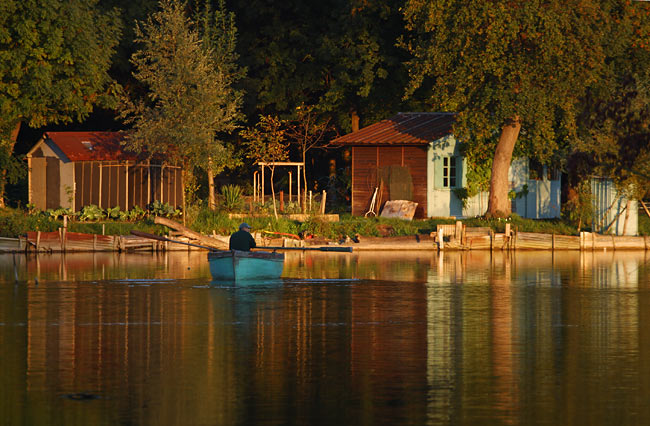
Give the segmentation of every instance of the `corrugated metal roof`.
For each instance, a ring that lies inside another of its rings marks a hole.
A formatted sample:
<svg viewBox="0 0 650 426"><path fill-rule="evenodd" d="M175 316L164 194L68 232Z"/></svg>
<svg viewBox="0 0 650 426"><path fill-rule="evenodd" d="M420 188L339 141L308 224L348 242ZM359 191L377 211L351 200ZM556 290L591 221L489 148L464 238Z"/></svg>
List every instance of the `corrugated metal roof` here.
<svg viewBox="0 0 650 426"><path fill-rule="evenodd" d="M46 132L44 135L45 142L51 141L67 156L70 161L102 161L135 160L137 156L123 151L120 142L124 140L125 136L123 132Z"/></svg>
<svg viewBox="0 0 650 426"><path fill-rule="evenodd" d="M333 140L332 144L361 145L416 145L427 144L453 132L452 128L456 113L409 113L399 113L392 117L379 122Z"/></svg>

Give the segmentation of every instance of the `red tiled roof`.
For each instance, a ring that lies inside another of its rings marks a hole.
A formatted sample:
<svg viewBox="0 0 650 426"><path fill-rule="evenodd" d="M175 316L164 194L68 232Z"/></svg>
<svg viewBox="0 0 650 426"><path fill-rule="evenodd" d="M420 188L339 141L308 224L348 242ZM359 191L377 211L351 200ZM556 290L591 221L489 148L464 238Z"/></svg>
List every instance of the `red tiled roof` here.
<svg viewBox="0 0 650 426"><path fill-rule="evenodd" d="M455 113L417 113L400 113L390 118L379 122L333 140L332 144L361 145L416 145L427 144L453 132L452 128L455 117Z"/></svg>
<svg viewBox="0 0 650 426"><path fill-rule="evenodd" d="M135 160L137 156L123 151L120 142L124 140L124 133L118 132L46 132L44 135L45 140L50 140L67 156L70 161L106 161L129 160Z"/></svg>

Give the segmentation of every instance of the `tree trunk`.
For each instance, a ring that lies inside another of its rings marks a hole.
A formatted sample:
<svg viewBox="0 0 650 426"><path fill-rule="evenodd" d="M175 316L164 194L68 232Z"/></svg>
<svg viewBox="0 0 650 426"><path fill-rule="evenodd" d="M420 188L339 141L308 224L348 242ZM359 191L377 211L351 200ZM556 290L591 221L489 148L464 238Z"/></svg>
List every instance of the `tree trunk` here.
<svg viewBox="0 0 650 426"><path fill-rule="evenodd" d="M186 203L186 190L185 186L186 170L186 165L183 165L183 168L181 173L182 175L183 188L182 193L182 205L183 225L186 225L187 208Z"/></svg>
<svg viewBox="0 0 650 426"><path fill-rule="evenodd" d="M622 235L627 235L627 229L629 220L630 212L632 204L632 200L628 198L626 205L626 212L624 222L623 231Z"/></svg>
<svg viewBox="0 0 650 426"><path fill-rule="evenodd" d="M273 204L273 209L275 218L277 221L278 217L276 203L274 188L274 170L275 166L272 166L271 169L271 182L270 180L272 194Z"/></svg>
<svg viewBox="0 0 650 426"><path fill-rule="evenodd" d="M351 114L351 126L352 132L355 132L359 130L360 126L360 118L357 112L358 111L352 111Z"/></svg>
<svg viewBox="0 0 650 426"><path fill-rule="evenodd" d="M306 211L306 196L307 190L306 169L306 152L304 149L302 153L303 171L303 188L304 194L299 194L301 198L301 212L304 214Z"/></svg>
<svg viewBox="0 0 650 426"><path fill-rule="evenodd" d="M7 151L6 155L9 157L13 154L13 150L16 143L17 139L21 126L21 121L18 121L13 128L10 133L9 143L5 147L0 139L0 149L6 149ZM4 198L5 198L5 191L7 180L7 170L3 169L0 173L0 208L5 208L6 206Z"/></svg>
<svg viewBox="0 0 650 426"><path fill-rule="evenodd" d="M495 151L492 168L489 194L487 215L495 217L506 217L510 215L511 211L511 203L508 197L509 187L508 174L511 162L513 150L518 137L521 126L519 117L515 116L503 128Z"/></svg>
<svg viewBox="0 0 650 426"><path fill-rule="evenodd" d="M214 187L214 175L212 167L212 160L210 159L208 163L207 173L209 193L209 209L214 211L216 208L215 185Z"/></svg>

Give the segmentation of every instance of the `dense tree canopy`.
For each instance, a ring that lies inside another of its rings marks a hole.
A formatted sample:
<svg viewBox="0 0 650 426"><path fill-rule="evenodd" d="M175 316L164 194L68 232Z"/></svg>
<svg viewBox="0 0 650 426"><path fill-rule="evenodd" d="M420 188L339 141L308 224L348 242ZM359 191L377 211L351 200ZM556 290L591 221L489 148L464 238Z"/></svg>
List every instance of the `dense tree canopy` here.
<svg viewBox="0 0 650 426"><path fill-rule="evenodd" d="M183 4L173 0L163 0L159 3L162 8L136 27L137 42L142 46L132 57L135 78L147 88L145 99L125 99L124 115L133 128L126 144L132 149L147 152L150 156L163 155L168 161L207 168L210 158L214 168L217 159L223 160L223 166L231 156L228 147L215 140L216 132L231 132L236 126L236 120L239 115L239 97L230 87L232 76L222 71L217 63L214 50L204 43L193 23L187 16Z"/></svg>
<svg viewBox="0 0 650 426"><path fill-rule="evenodd" d="M10 159L21 122L37 128L52 123L65 123L86 118L97 104L111 105L119 88L108 73L120 35L119 19L116 11L99 9L97 0L3 0L0 4L0 163L6 166L12 163ZM4 206L4 190L7 174L4 168L0 176L0 206Z"/></svg>
<svg viewBox="0 0 650 426"><path fill-rule="evenodd" d="M581 104L578 125L578 137L571 154L576 166L590 174L611 178L618 183L619 188L635 199L641 199L647 194L650 182L650 5L638 2L628 4L615 2L613 8L616 18L615 37L611 37L605 47L607 55L607 69L600 80L590 87L584 100Z"/></svg>
<svg viewBox="0 0 650 426"><path fill-rule="evenodd" d="M474 147L486 154L493 153L488 213L500 215L510 213L507 175L514 146L518 139L522 141L521 151L542 162L548 162L559 147L570 143L576 136L576 118L578 105L587 88L599 81L605 71L606 47L609 38L615 33L616 18L620 12L614 8L614 2L593 0L572 2L531 0L521 1L500 0L487 2L483 1L409 0L405 8L405 17L415 37L406 44L412 54L410 94L424 86L433 104L442 110L458 112L455 132L467 145L470 152ZM485 151L485 144L494 148Z"/></svg>
<svg viewBox="0 0 650 426"><path fill-rule="evenodd" d="M239 2L233 5L242 30L241 41L242 62L249 68L249 77L246 81L249 113L280 114L289 119L300 105L314 106L317 110L332 115L332 122L347 132L358 124L358 116L368 124L392 114L401 104L402 91L407 78L403 64L405 53L394 44L404 28L398 5L384 0L374 2L338 0L328 0L320 2L252 0L251 2Z"/></svg>

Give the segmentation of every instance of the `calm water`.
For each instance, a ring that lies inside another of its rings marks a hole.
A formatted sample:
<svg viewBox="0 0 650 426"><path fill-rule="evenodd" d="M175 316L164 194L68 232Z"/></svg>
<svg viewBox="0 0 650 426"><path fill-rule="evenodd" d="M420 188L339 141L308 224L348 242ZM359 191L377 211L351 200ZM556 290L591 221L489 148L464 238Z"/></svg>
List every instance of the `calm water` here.
<svg viewBox="0 0 650 426"><path fill-rule="evenodd" d="M479 253L288 253L283 280L247 288L211 284L205 253L178 252L167 255L150 254L0 255L0 424L5 425L404 425L544 424L549 425L633 425L650 423L650 259L644 252L624 253Z"/></svg>

